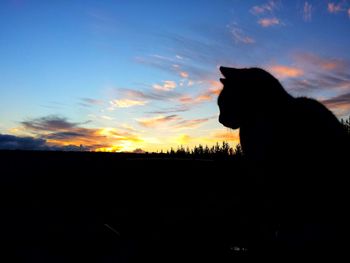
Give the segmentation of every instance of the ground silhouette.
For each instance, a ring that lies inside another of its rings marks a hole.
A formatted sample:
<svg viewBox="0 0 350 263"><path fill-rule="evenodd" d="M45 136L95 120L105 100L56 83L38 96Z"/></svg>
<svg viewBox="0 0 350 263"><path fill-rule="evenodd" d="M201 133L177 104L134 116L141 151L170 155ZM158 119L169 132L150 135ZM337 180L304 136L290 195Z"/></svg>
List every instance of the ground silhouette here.
<svg viewBox="0 0 350 263"><path fill-rule="evenodd" d="M243 152L253 168L249 172L254 175L258 188L254 196L260 196L261 202L256 209L256 217L259 222L254 222L263 229L254 233L261 236L256 238L261 243L270 244L266 246L257 245L265 254L269 251L273 254L283 251L289 254L302 254L307 253L315 255L324 254L327 250L331 253L341 250L342 242L346 224L347 190L347 176L342 167L348 158L349 139L342 125L330 110L320 103L313 99L303 97L295 98L285 90L277 79L263 69L257 68L244 68L240 69L221 67L223 89L218 98L218 104L220 111L219 121L225 126L234 129L240 128L240 141Z"/></svg>

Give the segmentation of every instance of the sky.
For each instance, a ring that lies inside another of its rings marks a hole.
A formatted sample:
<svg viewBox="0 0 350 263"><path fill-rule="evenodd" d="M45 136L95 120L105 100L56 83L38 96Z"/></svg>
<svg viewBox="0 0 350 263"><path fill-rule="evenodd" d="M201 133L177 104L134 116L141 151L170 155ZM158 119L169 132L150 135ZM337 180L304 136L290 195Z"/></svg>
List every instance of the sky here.
<svg viewBox="0 0 350 263"><path fill-rule="evenodd" d="M178 0L174 1L146 0L103 0L0 0L0 149L83 149L95 151L159 151L182 146L211 145L217 142L226 141L233 145L239 143L238 133L223 127L218 121L217 97L221 89L219 69L220 65L236 67L261 67L273 74L292 95L312 97L321 101L341 119L350 115L350 0L334 1L323 0L311 1L272 0L268 1L244 0Z"/></svg>

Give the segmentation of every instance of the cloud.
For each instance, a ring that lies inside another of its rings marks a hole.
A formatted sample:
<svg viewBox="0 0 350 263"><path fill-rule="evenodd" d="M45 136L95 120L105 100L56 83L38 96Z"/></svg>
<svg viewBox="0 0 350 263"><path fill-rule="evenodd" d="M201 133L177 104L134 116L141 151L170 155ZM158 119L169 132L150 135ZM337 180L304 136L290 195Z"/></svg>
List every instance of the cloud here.
<svg viewBox="0 0 350 263"><path fill-rule="evenodd" d="M333 70L341 70L347 67L349 63L343 60L332 58L326 58L314 55L315 54L307 53L300 53L293 56L296 61L296 62L305 66L310 66L317 67L322 70L332 71Z"/></svg>
<svg viewBox="0 0 350 263"><path fill-rule="evenodd" d="M350 7L347 11L349 17L350 19Z"/></svg>
<svg viewBox="0 0 350 263"><path fill-rule="evenodd" d="M46 117L23 121L22 124L23 128L28 132L34 134L38 138L45 141L50 148L48 149L61 150L65 150L68 146L72 149L81 145L87 149L95 151L95 150L108 149L118 149L123 150L123 144L128 143L137 143L142 142L142 139L135 133L127 131L119 131L113 128L88 128L81 126L86 123L76 123L68 121L66 118L55 116L48 116Z"/></svg>
<svg viewBox="0 0 350 263"><path fill-rule="evenodd" d="M158 114L158 115L174 113L185 112L190 110L190 107L187 105L177 105L177 106L165 108L166 109L161 109L153 111L147 112L150 114Z"/></svg>
<svg viewBox="0 0 350 263"><path fill-rule="evenodd" d="M164 91L169 91L175 89L177 85L176 82L167 80L165 82L164 80L162 85L158 84L154 84L153 87L154 89Z"/></svg>
<svg viewBox="0 0 350 263"><path fill-rule="evenodd" d="M292 90L300 92L304 94L310 93L314 93L316 94L323 91L333 92L339 92L343 93L350 90L350 74L348 70L350 66L350 61L333 58L326 58L307 53L298 54L294 57L295 61L299 68L302 68L304 72L303 78L296 78L291 80L291 84Z"/></svg>
<svg viewBox="0 0 350 263"><path fill-rule="evenodd" d="M328 4L327 9L329 13L335 14L339 12L344 11L343 6L342 8L342 3L340 2L336 4L337 3L331 2L329 3Z"/></svg>
<svg viewBox="0 0 350 263"><path fill-rule="evenodd" d="M348 115L350 112L350 92L343 94L321 101L323 103L328 107L340 115Z"/></svg>
<svg viewBox="0 0 350 263"><path fill-rule="evenodd" d="M279 19L275 17L271 17L273 18L262 18L258 20L258 24L259 24L263 27L269 27L279 25L281 24Z"/></svg>
<svg viewBox="0 0 350 263"><path fill-rule="evenodd" d="M137 119L138 124L144 127L148 128L152 128L157 127L165 123L168 123L177 120L178 120L181 118L177 115L168 115L166 116L158 116L150 118Z"/></svg>
<svg viewBox="0 0 350 263"><path fill-rule="evenodd" d="M142 100L126 99L121 99L117 100L117 99L109 102L110 104L110 108L108 109L112 110L116 108L127 108L137 106L142 106L148 103L147 102L147 101Z"/></svg>
<svg viewBox="0 0 350 263"><path fill-rule="evenodd" d="M179 61L172 58L158 55L150 55L142 57L137 57L136 62L156 69L161 70L174 75L182 77L181 75L187 74L195 80L200 80L209 75L211 73L205 68L204 68L198 64L192 63L190 59L192 59L197 62L202 62L201 65L211 62L216 60L218 56L215 51L216 48L212 46L207 48L198 43L198 45L193 43L189 39L181 37L174 36L168 38L175 42L172 43L174 49L178 49L184 53L188 59Z"/></svg>
<svg viewBox="0 0 350 263"><path fill-rule="evenodd" d="M154 100L158 101L158 100L162 101L166 101L170 100L175 99L181 96L181 94L171 90L167 92L160 92L156 90L151 90L141 91L130 89L119 89L118 92L120 92L126 97L135 100Z"/></svg>
<svg viewBox="0 0 350 263"><path fill-rule="evenodd" d="M250 10L250 12L254 15L261 15L267 13L271 13L278 8L277 1L270 1L266 3L267 4L253 6Z"/></svg>
<svg viewBox="0 0 350 263"><path fill-rule="evenodd" d="M287 66L279 65L273 65L275 66L270 66L269 69L276 77L281 79L288 78L294 78L302 76L304 74L303 70L299 69L299 68Z"/></svg>
<svg viewBox="0 0 350 263"><path fill-rule="evenodd" d="M211 101L218 96L222 88L222 85L218 86L220 87L213 86L215 87L211 87L205 91L195 96L192 96L188 94L185 94L179 98L179 102L182 104L186 104L191 105L193 106L204 102ZM216 81L212 83L216 83L214 84L217 85Z"/></svg>
<svg viewBox="0 0 350 263"><path fill-rule="evenodd" d="M181 71L180 74L181 77L184 78L188 78L189 77L189 73L184 71Z"/></svg>
<svg viewBox="0 0 350 263"><path fill-rule="evenodd" d="M202 124L210 120L210 118L201 118L201 119L183 120L176 123L177 124L172 127L174 129L180 130L181 129L193 129L197 128Z"/></svg>
<svg viewBox="0 0 350 263"><path fill-rule="evenodd" d="M63 130L76 128L79 125L85 123L80 123L68 122L66 118L54 115L50 115L48 116L31 120L27 121L22 121L21 124L27 129L35 131L50 131Z"/></svg>
<svg viewBox="0 0 350 263"><path fill-rule="evenodd" d="M46 140L41 138L29 137L30 136L25 137L10 135L0 134L0 150L27 150L38 151L36 150L45 151L91 151L91 147L79 145L55 145L49 144Z"/></svg>
<svg viewBox="0 0 350 263"><path fill-rule="evenodd" d="M234 40L236 44L241 44L239 43L248 44L254 44L255 42L255 40L251 37L246 35L243 29L239 28L237 24L235 23L229 26L228 26Z"/></svg>
<svg viewBox="0 0 350 263"><path fill-rule="evenodd" d="M313 9L312 4L311 4L306 1L304 4L303 11L303 20L307 22L312 20L312 13Z"/></svg>
<svg viewBox="0 0 350 263"><path fill-rule="evenodd" d="M10 135L0 134L0 150L43 150L47 149L46 140L40 138L28 137L20 137L12 135Z"/></svg>
<svg viewBox="0 0 350 263"><path fill-rule="evenodd" d="M101 100L89 98L80 98L81 102L79 104L86 107L97 106L102 105L105 103Z"/></svg>

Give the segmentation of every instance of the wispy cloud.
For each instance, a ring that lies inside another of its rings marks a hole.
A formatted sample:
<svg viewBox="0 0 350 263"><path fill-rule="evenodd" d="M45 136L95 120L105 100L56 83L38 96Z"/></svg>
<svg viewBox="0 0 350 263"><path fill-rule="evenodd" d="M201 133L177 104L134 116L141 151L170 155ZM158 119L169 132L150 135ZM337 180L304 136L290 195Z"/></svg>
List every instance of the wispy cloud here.
<svg viewBox="0 0 350 263"><path fill-rule="evenodd" d="M310 3L306 1L304 4L303 11L303 20L307 22L311 21L312 20L312 16L313 8L311 3L310 5Z"/></svg>
<svg viewBox="0 0 350 263"><path fill-rule="evenodd" d="M260 5L253 6L250 10L250 12L254 15L260 15L268 13L271 13L278 8L277 1L268 1L267 3Z"/></svg>
<svg viewBox="0 0 350 263"><path fill-rule="evenodd" d="M328 2L327 8L328 12L334 14L338 13L342 11L344 11L343 4L342 2L337 3L331 2L329 4Z"/></svg>
<svg viewBox="0 0 350 263"><path fill-rule="evenodd" d="M244 30L243 29L239 27L237 23L233 23L233 24L228 26L228 27L235 42L237 44L243 43L244 44L254 44L255 42L255 40L251 37L245 34Z"/></svg>
<svg viewBox="0 0 350 263"><path fill-rule="evenodd" d="M272 18L262 18L258 20L258 24L259 24L263 27L269 27L274 26L282 24L281 23L279 19L275 17L270 17Z"/></svg>
<svg viewBox="0 0 350 263"><path fill-rule="evenodd" d="M270 66L269 69L276 77L281 79L288 78L294 78L302 76L304 74L303 70L295 67L280 65L272 65L274 66Z"/></svg>
<svg viewBox="0 0 350 263"><path fill-rule="evenodd" d="M81 98L81 104L85 105L86 106L102 105L103 105L104 101L103 103L103 100L88 98Z"/></svg>
<svg viewBox="0 0 350 263"><path fill-rule="evenodd" d="M336 112L338 116L343 116L347 115L350 111L350 92L348 93L342 94L322 101L324 104L335 112Z"/></svg>
<svg viewBox="0 0 350 263"><path fill-rule="evenodd" d="M210 120L210 118L199 118L201 119L184 120L177 122L172 128L179 130L184 129L193 129L197 128L202 124Z"/></svg>
<svg viewBox="0 0 350 263"><path fill-rule="evenodd" d="M138 122L139 126L140 125L147 128L152 128L157 127L163 124L175 121L175 120L179 120L181 118L177 115L168 115L166 116L158 116L150 118L144 118L135 120Z"/></svg>
<svg viewBox="0 0 350 263"><path fill-rule="evenodd" d="M212 87L214 88L210 88L204 92L201 93L195 96L193 96L189 94L185 94L179 98L179 102L182 104L189 104L193 106L194 105L209 101L211 101L215 98L217 97L221 90L221 88Z"/></svg>
<svg viewBox="0 0 350 263"><path fill-rule="evenodd" d="M322 97L325 104L335 111L337 115L346 113L350 113L349 109L346 102L349 98L347 94L350 92L350 74L348 70L350 66L350 61L333 58L327 58L308 53L303 53L301 54L297 54L294 58L297 65L304 70L304 75L298 78L294 78L289 80L291 91L299 94L316 97L317 98Z"/></svg>
<svg viewBox="0 0 350 263"><path fill-rule="evenodd" d="M142 91L131 89L119 89L118 92L122 93L122 95L130 99L135 100L142 100L140 101L147 100L154 100L167 101L175 99L181 96L181 94L172 90L171 90L167 92L160 92L156 90L148 90Z"/></svg>
<svg viewBox="0 0 350 263"><path fill-rule="evenodd" d="M348 66L348 62L339 59L333 58L326 58L315 55L311 53L299 53L294 56L294 58L297 63L308 67L310 66L318 68L322 70L330 71L335 70L344 70Z"/></svg>
<svg viewBox="0 0 350 263"><path fill-rule="evenodd" d="M163 108L165 109L160 109L148 112L150 114L155 114L159 115L175 113L185 112L190 110L190 107L187 105L176 105L178 106Z"/></svg>
<svg viewBox="0 0 350 263"><path fill-rule="evenodd" d="M153 87L154 89L164 91L169 91L175 89L177 85L175 81L165 80L167 81L163 81L163 84L154 84Z"/></svg>
<svg viewBox="0 0 350 263"><path fill-rule="evenodd" d="M257 22L259 25L265 28L279 25L283 25L283 24L280 19L276 17L275 12L277 10L280 8L281 4L279 1L275 1L271 0L264 4L260 5L253 6L250 10L251 13L255 16L259 18Z"/></svg>
<svg viewBox="0 0 350 263"><path fill-rule="evenodd" d="M137 106L142 106L148 103L144 100L125 99L117 99L109 102L110 104L109 110L113 110L116 108L127 108Z"/></svg>

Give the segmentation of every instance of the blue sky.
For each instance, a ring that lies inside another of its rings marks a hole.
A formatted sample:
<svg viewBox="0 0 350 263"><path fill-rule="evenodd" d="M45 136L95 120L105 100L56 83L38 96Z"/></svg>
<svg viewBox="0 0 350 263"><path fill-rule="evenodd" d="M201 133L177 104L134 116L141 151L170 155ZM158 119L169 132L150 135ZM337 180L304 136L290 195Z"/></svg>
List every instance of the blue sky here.
<svg viewBox="0 0 350 263"><path fill-rule="evenodd" d="M238 142L237 133L223 128L217 121L218 110L215 99L220 89L218 67L222 65L241 67L261 66L279 78L287 90L295 95L314 97L324 102L339 117L348 116L350 111L350 33L350 1L271 1L243 1L233 0L203 1L143 1L99 0L81 1L0 0L0 133L42 139L50 146L85 145L93 150L106 150L129 151L140 148L150 151L164 149L178 145L212 144L217 141L228 140L234 144Z"/></svg>

